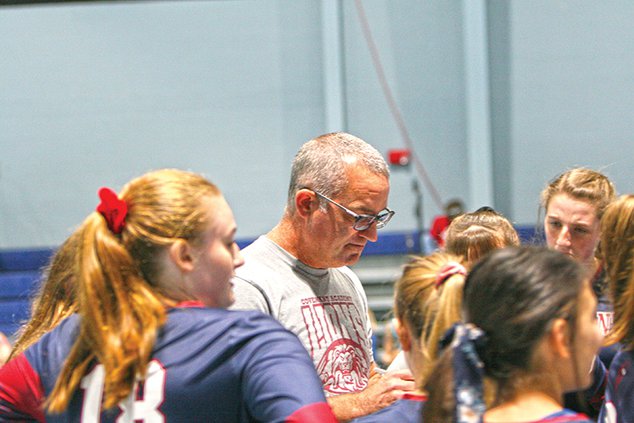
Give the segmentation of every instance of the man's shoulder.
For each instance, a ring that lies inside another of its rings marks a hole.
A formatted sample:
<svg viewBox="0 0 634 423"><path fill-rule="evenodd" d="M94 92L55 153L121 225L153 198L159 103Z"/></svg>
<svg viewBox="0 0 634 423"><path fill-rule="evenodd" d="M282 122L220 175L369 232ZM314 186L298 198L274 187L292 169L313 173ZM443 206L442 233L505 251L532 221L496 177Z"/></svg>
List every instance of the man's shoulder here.
<svg viewBox="0 0 634 423"><path fill-rule="evenodd" d="M244 265L236 269L236 279L242 280L252 285L266 286L269 283L280 278L280 274L289 268L289 266L281 255L277 253L268 240L264 237L260 237L255 241L243 250Z"/></svg>
<svg viewBox="0 0 634 423"><path fill-rule="evenodd" d="M243 250L244 264L236 269L233 281L233 288L235 296L235 302L231 309L256 309L275 316L276 305L279 301L281 283L286 279L287 273L291 271L283 256L276 251L274 244L263 235Z"/></svg>
<svg viewBox="0 0 634 423"><path fill-rule="evenodd" d="M352 269L347 266L343 266L341 267L333 268L332 270L333 272L337 272L343 275L348 278L356 281L359 280L358 276L356 275Z"/></svg>

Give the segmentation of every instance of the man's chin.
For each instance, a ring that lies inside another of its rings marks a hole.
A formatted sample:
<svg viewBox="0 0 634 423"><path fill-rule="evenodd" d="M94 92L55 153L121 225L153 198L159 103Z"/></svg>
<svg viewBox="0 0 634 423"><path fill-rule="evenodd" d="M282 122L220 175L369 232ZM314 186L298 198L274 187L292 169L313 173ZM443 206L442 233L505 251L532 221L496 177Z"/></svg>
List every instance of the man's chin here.
<svg viewBox="0 0 634 423"><path fill-rule="evenodd" d="M347 256L345 261L346 262L341 265L350 266L356 264L360 259L363 249L362 249L358 252L356 252Z"/></svg>

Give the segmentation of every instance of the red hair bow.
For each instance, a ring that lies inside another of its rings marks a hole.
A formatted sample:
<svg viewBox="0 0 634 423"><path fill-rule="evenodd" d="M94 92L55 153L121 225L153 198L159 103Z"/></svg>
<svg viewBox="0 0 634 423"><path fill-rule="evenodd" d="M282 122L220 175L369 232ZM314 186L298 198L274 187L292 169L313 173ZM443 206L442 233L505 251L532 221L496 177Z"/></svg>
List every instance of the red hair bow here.
<svg viewBox="0 0 634 423"><path fill-rule="evenodd" d="M101 214L102 214L106 221L109 229L115 234L120 234L125 224L125 220L128 209L126 202L118 198L117 194L109 188L103 187L98 192L101 201L96 210Z"/></svg>

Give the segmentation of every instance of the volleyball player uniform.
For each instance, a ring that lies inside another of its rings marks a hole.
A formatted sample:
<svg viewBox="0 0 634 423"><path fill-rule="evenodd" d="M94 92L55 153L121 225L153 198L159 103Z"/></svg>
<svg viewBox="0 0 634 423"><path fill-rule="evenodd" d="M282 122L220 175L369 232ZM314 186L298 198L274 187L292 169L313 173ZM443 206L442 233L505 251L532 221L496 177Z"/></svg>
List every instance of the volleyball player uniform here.
<svg viewBox="0 0 634 423"><path fill-rule="evenodd" d="M167 322L159 331L145 379L136 383L129 397L111 409L103 410L101 406L105 377L103 365L96 363L92 364L76 389L66 410L61 414L48 414L43 411L42 402L51 392L80 328L80 318L76 315L70 317L19 356L0 369L0 420L11 419L47 421L76 421L95 422L134 421L155 422L164 421L273 422L288 421L317 422L337 422L324 397L321 382L316 373L311 359L298 339L273 319L258 312L239 312L204 307L199 303L188 303L169 310Z"/></svg>
<svg viewBox="0 0 634 423"><path fill-rule="evenodd" d="M599 422L613 423L620 422L629 423L634 421L634 380L633 373L634 352L624 350L617 353L613 360L609 370L608 383L606 390L604 403L599 416Z"/></svg>

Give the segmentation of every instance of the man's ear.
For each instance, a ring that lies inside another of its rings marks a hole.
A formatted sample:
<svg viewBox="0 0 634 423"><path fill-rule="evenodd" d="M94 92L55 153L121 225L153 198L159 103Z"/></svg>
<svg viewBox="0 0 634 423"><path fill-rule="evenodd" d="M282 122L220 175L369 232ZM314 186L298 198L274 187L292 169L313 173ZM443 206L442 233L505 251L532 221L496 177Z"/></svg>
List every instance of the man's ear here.
<svg viewBox="0 0 634 423"><path fill-rule="evenodd" d="M412 347L412 338L406 324L402 323L397 319L393 319L394 327L402 349L404 351L410 351Z"/></svg>
<svg viewBox="0 0 634 423"><path fill-rule="evenodd" d="M570 358L572 349L571 342L570 325L564 318L556 318L553 322L548 338L550 344L555 355L562 358Z"/></svg>
<svg viewBox="0 0 634 423"><path fill-rule="evenodd" d="M169 248L169 254L170 258L179 269L183 272L189 272L193 271L194 267L194 258L191 246L186 240L182 239L177 239Z"/></svg>
<svg viewBox="0 0 634 423"><path fill-rule="evenodd" d="M311 191L307 189L301 189L296 192L295 197L295 206L298 214L305 217L311 214L319 205L318 199L315 194Z"/></svg>

